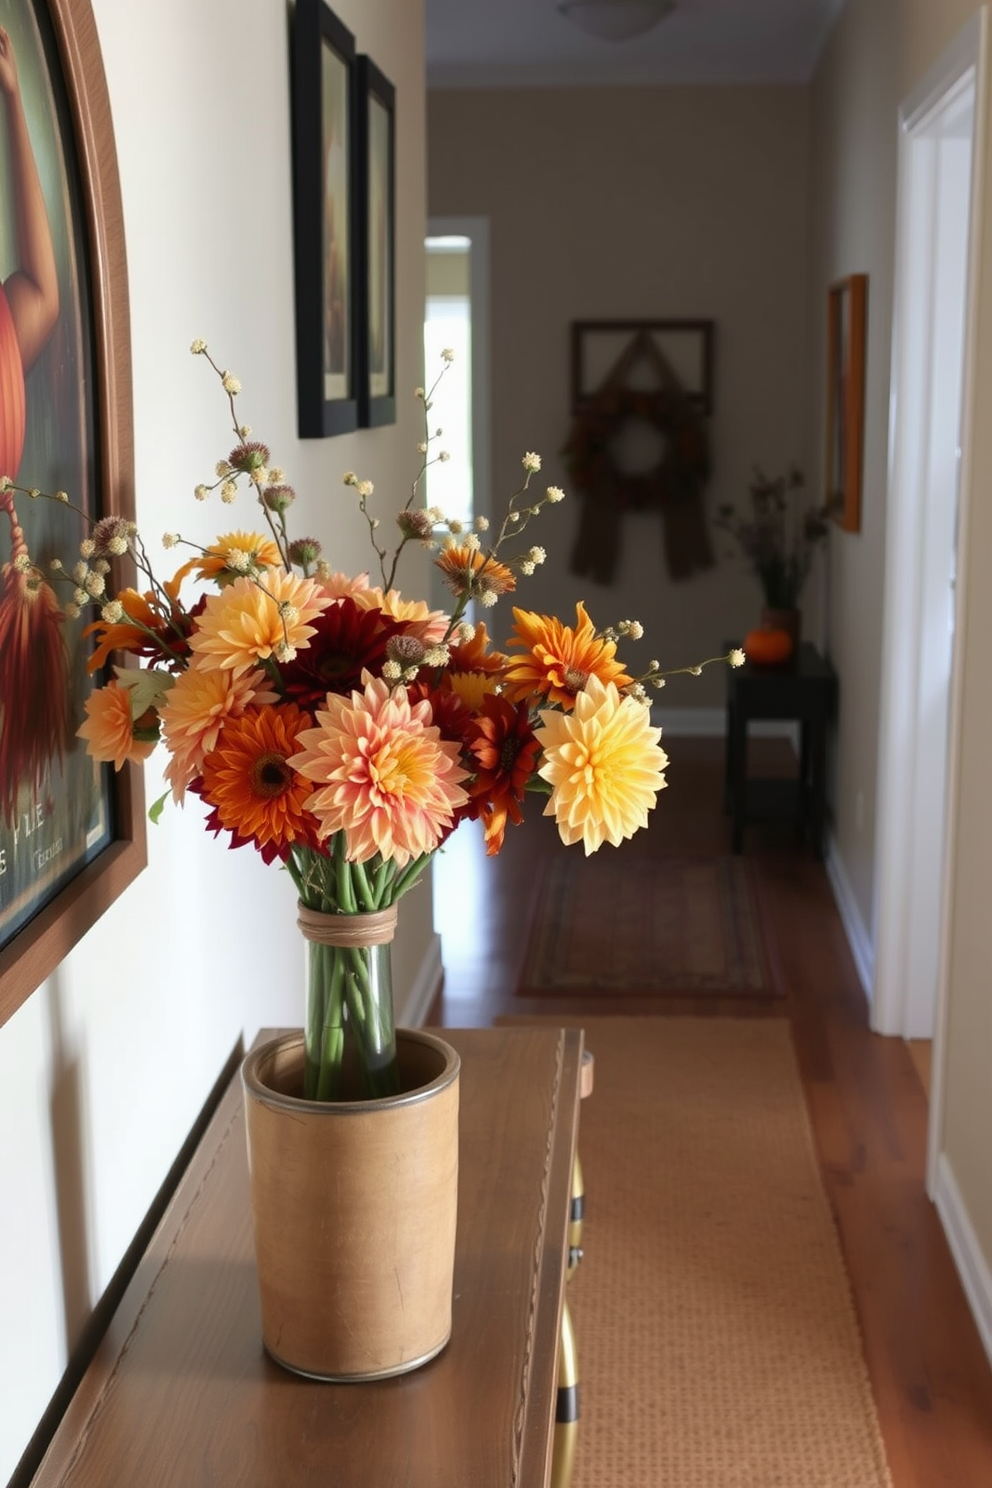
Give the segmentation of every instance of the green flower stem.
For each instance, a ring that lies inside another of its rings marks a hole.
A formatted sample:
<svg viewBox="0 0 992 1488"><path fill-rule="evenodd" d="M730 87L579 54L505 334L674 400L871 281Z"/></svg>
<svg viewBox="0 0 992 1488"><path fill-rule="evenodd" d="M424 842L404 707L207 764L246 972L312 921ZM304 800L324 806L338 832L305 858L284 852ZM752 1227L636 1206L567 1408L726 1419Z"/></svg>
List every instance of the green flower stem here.
<svg viewBox="0 0 992 1488"><path fill-rule="evenodd" d="M304 1098L312 1100L334 1100L340 1092L344 1047L344 986L343 965L334 953L334 948L311 942L308 946L309 976L305 1041L305 1071Z"/></svg>
<svg viewBox="0 0 992 1488"><path fill-rule="evenodd" d="M372 1098L395 1093L399 1090L389 945L366 947L338 947L311 943L309 950L309 985L306 1024L306 1099L342 1099L345 1067L361 1070L365 1096ZM321 913L345 916L377 912L393 904L417 882L434 854L424 854L399 871L395 863L377 857L364 864L347 861L345 835L337 832L322 850L296 846L285 862L302 905Z"/></svg>

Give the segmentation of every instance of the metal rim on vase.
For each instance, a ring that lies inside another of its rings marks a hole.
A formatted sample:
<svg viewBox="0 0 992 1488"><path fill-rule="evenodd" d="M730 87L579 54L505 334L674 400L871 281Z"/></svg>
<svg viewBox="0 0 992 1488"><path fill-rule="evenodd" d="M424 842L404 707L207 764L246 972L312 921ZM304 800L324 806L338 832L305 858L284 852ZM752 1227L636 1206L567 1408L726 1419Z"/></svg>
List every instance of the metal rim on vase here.
<svg viewBox="0 0 992 1488"><path fill-rule="evenodd" d="M388 1109L417 1104L434 1097L458 1078L460 1067L460 1057L456 1050L442 1039L422 1030L397 1030L397 1042L411 1042L428 1046L441 1057L444 1063L441 1072L428 1082L398 1094L366 1100L360 1099L327 1102L310 1100L284 1093L265 1083L259 1072L266 1062L275 1060L279 1054L298 1046L302 1052L304 1041L303 1032L293 1032L268 1041L246 1055L242 1064L242 1082L245 1094L255 1100L296 1113L313 1113L323 1108L333 1109L337 1116L364 1115L377 1109Z"/></svg>

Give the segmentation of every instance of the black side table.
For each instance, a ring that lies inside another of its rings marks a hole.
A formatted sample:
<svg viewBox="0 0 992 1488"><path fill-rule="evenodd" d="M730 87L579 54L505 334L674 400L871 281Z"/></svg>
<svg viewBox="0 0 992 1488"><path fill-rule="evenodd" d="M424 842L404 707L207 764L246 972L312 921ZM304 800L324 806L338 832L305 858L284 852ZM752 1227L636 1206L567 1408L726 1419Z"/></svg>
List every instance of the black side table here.
<svg viewBox="0 0 992 1488"><path fill-rule="evenodd" d="M732 852L741 853L745 821L763 816L782 816L784 807L794 815L798 832L805 832L816 858L824 855L826 811L826 730L837 706L837 678L833 669L812 644L803 641L794 659L787 666L760 666L749 661L741 668L728 670L726 761L726 801L732 817ZM799 782L747 779L747 724L754 718L798 721L801 729Z"/></svg>

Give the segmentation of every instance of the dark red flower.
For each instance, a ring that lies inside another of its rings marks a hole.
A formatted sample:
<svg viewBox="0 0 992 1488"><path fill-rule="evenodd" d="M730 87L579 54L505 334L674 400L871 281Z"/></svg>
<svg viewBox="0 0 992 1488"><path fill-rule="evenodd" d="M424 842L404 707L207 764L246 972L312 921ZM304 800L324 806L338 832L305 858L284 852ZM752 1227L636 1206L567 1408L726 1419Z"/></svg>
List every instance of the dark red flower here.
<svg viewBox="0 0 992 1488"><path fill-rule="evenodd" d="M507 820L519 825L523 819L521 805L540 750L531 725L526 704L512 704L502 695L490 694L483 699L481 712L473 721L469 747L475 768L475 778L470 790L484 825L488 856L499 854L503 843Z"/></svg>
<svg viewBox="0 0 992 1488"><path fill-rule="evenodd" d="M374 677L380 676L387 655L386 646L391 637L404 632L406 623L394 620L376 608L361 609L352 598L345 597L331 605L312 622L314 632L307 647L299 649L294 660L281 669L285 695L305 707L314 708L329 693L344 695L362 687L362 672L367 669Z"/></svg>

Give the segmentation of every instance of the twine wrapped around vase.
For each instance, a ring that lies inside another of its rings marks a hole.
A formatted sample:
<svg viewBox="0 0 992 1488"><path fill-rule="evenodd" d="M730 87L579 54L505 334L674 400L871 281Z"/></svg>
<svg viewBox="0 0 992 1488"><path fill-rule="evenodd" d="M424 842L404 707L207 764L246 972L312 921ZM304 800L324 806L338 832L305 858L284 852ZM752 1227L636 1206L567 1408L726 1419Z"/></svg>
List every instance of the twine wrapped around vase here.
<svg viewBox="0 0 992 1488"><path fill-rule="evenodd" d="M299 902L297 923L305 938L312 943L342 947L359 947L390 943L394 939L399 907L394 903L377 912L353 914L327 913L311 909Z"/></svg>

